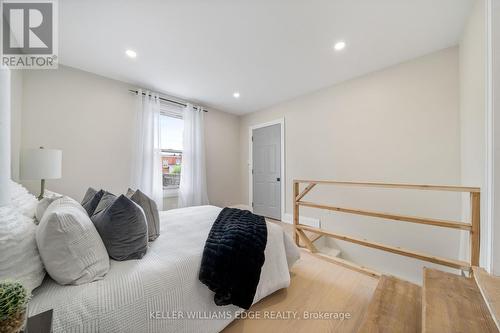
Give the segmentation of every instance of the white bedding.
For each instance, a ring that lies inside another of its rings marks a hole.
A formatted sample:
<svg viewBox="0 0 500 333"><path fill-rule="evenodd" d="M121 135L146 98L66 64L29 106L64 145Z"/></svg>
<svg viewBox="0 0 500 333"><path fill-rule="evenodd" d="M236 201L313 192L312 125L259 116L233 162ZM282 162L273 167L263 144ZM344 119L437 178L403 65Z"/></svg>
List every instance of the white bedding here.
<svg viewBox="0 0 500 333"><path fill-rule="evenodd" d="M212 225L221 209L213 206L202 206L172 210L160 213L161 225L161 234L151 245L143 259L119 262L111 260L109 272L103 280L79 286L60 286L48 277L40 287L34 290L32 299L29 305L29 314L33 315L54 308L53 332L219 332L234 319L234 311L241 310L235 306L218 307L214 304L212 292L197 279L205 241ZM299 253L292 240L278 225L268 223L268 238L265 253L265 260L255 298L254 303L277 290L288 287L290 282L289 267L299 258ZM187 319L194 316L199 319Z"/></svg>

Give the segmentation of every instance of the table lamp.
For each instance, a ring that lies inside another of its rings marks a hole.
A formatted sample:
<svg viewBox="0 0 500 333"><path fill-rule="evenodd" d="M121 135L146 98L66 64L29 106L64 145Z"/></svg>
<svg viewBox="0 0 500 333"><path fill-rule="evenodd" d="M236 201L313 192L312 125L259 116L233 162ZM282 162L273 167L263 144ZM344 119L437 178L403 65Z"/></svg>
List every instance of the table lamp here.
<svg viewBox="0 0 500 333"><path fill-rule="evenodd" d="M43 197L45 188L45 179L58 179L62 177L62 151L55 149L45 149L41 147L38 149L27 149L23 150L21 161L21 179L26 180L41 180L41 187L40 194L38 198L40 201Z"/></svg>

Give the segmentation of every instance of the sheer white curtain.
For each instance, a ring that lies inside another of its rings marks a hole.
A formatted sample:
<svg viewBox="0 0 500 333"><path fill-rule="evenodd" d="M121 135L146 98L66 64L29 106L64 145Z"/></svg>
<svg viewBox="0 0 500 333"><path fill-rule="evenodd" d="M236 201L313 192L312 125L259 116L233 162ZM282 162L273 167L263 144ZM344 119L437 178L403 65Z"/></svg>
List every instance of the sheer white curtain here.
<svg viewBox="0 0 500 333"><path fill-rule="evenodd" d="M205 163L204 119L204 113L200 108L196 108L188 104L184 111L183 153L182 160L182 167L179 191L179 207L195 206L208 204Z"/></svg>
<svg viewBox="0 0 500 333"><path fill-rule="evenodd" d="M131 186L134 189L139 189L155 201L160 211L163 207L163 196L162 173L160 139L160 102L158 94L147 91L138 90L136 98L136 110L135 139L133 151Z"/></svg>

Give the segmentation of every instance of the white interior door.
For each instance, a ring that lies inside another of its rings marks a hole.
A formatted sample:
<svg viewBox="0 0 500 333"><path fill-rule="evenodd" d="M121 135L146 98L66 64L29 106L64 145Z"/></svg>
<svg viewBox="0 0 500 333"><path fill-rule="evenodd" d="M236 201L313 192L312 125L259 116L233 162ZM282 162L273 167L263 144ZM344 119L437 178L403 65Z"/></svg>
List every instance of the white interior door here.
<svg viewBox="0 0 500 333"><path fill-rule="evenodd" d="M252 133L252 173L253 213L279 220L281 219L281 149L281 128L280 124L254 129Z"/></svg>

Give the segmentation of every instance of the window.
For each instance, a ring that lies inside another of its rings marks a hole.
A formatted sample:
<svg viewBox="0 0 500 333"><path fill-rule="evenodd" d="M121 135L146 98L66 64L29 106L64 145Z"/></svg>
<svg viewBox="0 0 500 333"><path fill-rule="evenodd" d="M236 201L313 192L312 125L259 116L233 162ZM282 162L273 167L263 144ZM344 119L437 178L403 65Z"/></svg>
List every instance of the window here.
<svg viewBox="0 0 500 333"><path fill-rule="evenodd" d="M168 193L164 194L176 194L180 183L180 177L182 169L183 133L183 122L181 109L169 107L167 108L162 108L162 112L160 118L160 141L162 153L162 174L163 187Z"/></svg>

